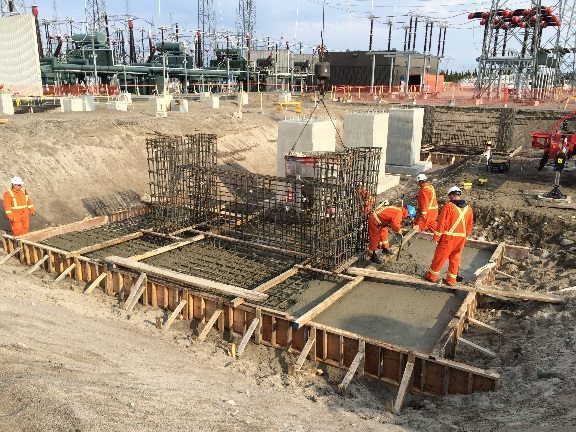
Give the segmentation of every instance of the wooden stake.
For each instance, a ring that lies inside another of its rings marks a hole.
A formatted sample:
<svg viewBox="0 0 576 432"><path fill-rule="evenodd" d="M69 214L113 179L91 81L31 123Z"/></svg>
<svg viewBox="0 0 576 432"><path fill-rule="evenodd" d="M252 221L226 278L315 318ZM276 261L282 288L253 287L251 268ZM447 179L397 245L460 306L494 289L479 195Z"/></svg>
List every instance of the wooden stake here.
<svg viewBox="0 0 576 432"><path fill-rule="evenodd" d="M107 277L107 272L103 272L105 273L102 273L85 289L84 294L89 294L99 285L101 281Z"/></svg>
<svg viewBox="0 0 576 432"><path fill-rule="evenodd" d="M295 364L289 366L289 374L293 375L294 374L300 371L313 345L315 345L316 339L311 337L306 343L297 360Z"/></svg>
<svg viewBox="0 0 576 432"><path fill-rule="evenodd" d="M522 264L518 261L505 255L504 254L503 259L504 259L513 263L517 265L518 265Z"/></svg>
<svg viewBox="0 0 576 432"><path fill-rule="evenodd" d="M163 326L163 330L168 330L179 315L182 309L186 304L186 300L182 300L171 314L166 322Z"/></svg>
<svg viewBox="0 0 576 432"><path fill-rule="evenodd" d="M210 318L206 325L202 330L198 338L199 341L202 342L205 340L209 332L223 311L222 309L217 309Z"/></svg>
<svg viewBox="0 0 576 432"><path fill-rule="evenodd" d="M513 279L517 279L517 277L504 272L499 270L495 270L496 273L506 277L509 278Z"/></svg>
<svg viewBox="0 0 576 432"><path fill-rule="evenodd" d="M470 323L486 329L488 329L498 334L502 335L503 333L502 331L488 324L482 322L473 318L468 318L468 320Z"/></svg>
<svg viewBox="0 0 576 432"><path fill-rule="evenodd" d="M343 380L338 386L338 393L345 397L346 390L348 386L352 380L363 359L365 355L365 342L360 340L359 349Z"/></svg>
<svg viewBox="0 0 576 432"><path fill-rule="evenodd" d="M54 283L56 283L64 279L76 266L76 265L77 264L73 263L63 271L53 282Z"/></svg>
<svg viewBox="0 0 576 432"><path fill-rule="evenodd" d="M42 265L45 262L49 259L49 255L44 255L40 260L36 262L36 263L31 269L27 271L27 274L31 274L38 270Z"/></svg>
<svg viewBox="0 0 576 432"><path fill-rule="evenodd" d="M486 348L480 346L462 337L458 337L458 342L462 342L462 343L475 349L491 357L496 357L497 355L496 353Z"/></svg>
<svg viewBox="0 0 576 432"><path fill-rule="evenodd" d="M396 415L400 413L407 389L412 380L413 370L415 362L415 358L414 353L408 353L408 359L402 378L398 392L396 400L393 407L393 411Z"/></svg>
<svg viewBox="0 0 576 432"><path fill-rule="evenodd" d="M452 286L446 285L442 285L424 280L413 276L380 271L357 268L351 268L347 271L352 274L381 280L404 283L430 287L473 292L480 294L498 297L546 302L553 303L565 303L565 299L556 295L526 291L521 290L507 291L501 290L494 287L480 285L470 286L459 284Z"/></svg>
<svg viewBox="0 0 576 432"><path fill-rule="evenodd" d="M297 329L305 325L314 319L318 315L350 291L364 280L364 277L358 275L353 281L349 282L333 294L317 305L302 315L294 321L293 326L296 330Z"/></svg>
<svg viewBox="0 0 576 432"><path fill-rule="evenodd" d="M12 257L21 251L21 247L16 247L11 253L6 256L0 261L0 265L1 265L5 263Z"/></svg>
<svg viewBox="0 0 576 432"><path fill-rule="evenodd" d="M147 283L147 277L145 273L141 273L128 298L124 305L126 312L130 313L142 295L146 287Z"/></svg>
<svg viewBox="0 0 576 432"><path fill-rule="evenodd" d="M255 319L253 319L249 327L243 337L239 345L238 346L237 352L237 356L240 356L243 352L247 345L252 335L256 329L259 323L259 321L256 317Z"/></svg>

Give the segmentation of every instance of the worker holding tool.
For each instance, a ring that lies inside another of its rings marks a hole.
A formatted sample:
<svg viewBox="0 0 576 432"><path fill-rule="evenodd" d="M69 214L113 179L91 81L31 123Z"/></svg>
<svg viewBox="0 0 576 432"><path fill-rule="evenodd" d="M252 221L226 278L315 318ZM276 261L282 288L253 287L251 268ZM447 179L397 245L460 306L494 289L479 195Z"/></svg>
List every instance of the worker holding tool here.
<svg viewBox="0 0 576 432"><path fill-rule="evenodd" d="M461 199L461 189L456 186L452 186L448 192L449 202L444 205L441 210L436 232L434 234L434 239L438 242L431 265L429 269L424 276L425 279L432 282L436 282L444 263L448 260L449 262L447 274L443 282L450 286L462 280L458 275L462 251L473 227L473 211L471 207L465 200Z"/></svg>
<svg viewBox="0 0 576 432"><path fill-rule="evenodd" d="M377 249L382 249L382 253L390 255L393 252L389 249L388 232L388 228L402 236L402 229L401 225L404 218L413 218L416 214L416 210L413 206L409 205L405 207L401 206L380 205L371 212L368 217L369 251L370 261L378 264L382 263L377 254Z"/></svg>
<svg viewBox="0 0 576 432"><path fill-rule="evenodd" d="M3 198L3 203L5 212L10 222L13 236L19 236L29 232L29 216L35 216L35 211L32 202L27 192L23 187L23 181L21 177L16 176L11 179L11 189L5 192Z"/></svg>
<svg viewBox="0 0 576 432"><path fill-rule="evenodd" d="M420 173L416 178L420 188L417 199L417 214L414 223L414 227L418 227L420 232L427 230L434 232L436 228L438 215L438 205L435 188L428 180L426 174Z"/></svg>

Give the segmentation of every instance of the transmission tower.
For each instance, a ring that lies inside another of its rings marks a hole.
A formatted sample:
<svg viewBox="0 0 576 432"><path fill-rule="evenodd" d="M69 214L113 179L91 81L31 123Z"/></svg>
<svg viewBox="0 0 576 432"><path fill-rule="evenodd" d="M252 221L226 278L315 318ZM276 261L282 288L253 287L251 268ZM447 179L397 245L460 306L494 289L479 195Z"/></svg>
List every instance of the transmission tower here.
<svg viewBox="0 0 576 432"><path fill-rule="evenodd" d="M256 19L256 4L255 0L239 0L237 20L237 31L240 36L244 38L249 38L252 42L255 38L254 35Z"/></svg>
<svg viewBox="0 0 576 432"><path fill-rule="evenodd" d="M207 65L209 60L213 55L216 47L215 39L216 37L216 27L215 29L216 16L214 6L214 0L198 0L198 29L201 34L201 40L196 42L200 47L200 52L196 54L198 58L197 62L199 66L203 66L205 62Z"/></svg>
<svg viewBox="0 0 576 432"><path fill-rule="evenodd" d="M558 83L564 85L568 85L573 91L576 87L576 3L572 1L564 0L560 14L560 17L562 25L558 39L556 49L559 64L558 71Z"/></svg>
<svg viewBox="0 0 576 432"><path fill-rule="evenodd" d="M554 0L544 7L541 0L532 0L523 8L518 8L518 3L514 0L492 0L490 10L470 13L467 18L479 20L484 29L482 51L479 62L475 97L499 95L504 87L513 87L516 98L544 99L550 95L557 79L558 65L557 45L562 24L560 14L564 0Z"/></svg>
<svg viewBox="0 0 576 432"><path fill-rule="evenodd" d="M107 22L107 16L105 0L86 0L85 3L86 33L89 34L93 31L107 34L107 38L109 34Z"/></svg>
<svg viewBox="0 0 576 432"><path fill-rule="evenodd" d="M0 0L0 11L1 15L23 14L26 12L26 8L24 0Z"/></svg>

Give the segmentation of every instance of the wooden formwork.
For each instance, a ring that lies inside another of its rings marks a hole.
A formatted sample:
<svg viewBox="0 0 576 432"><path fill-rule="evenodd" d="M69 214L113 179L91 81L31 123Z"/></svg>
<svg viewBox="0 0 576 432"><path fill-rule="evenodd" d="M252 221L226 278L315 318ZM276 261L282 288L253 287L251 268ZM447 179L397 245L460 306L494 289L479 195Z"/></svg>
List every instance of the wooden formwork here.
<svg viewBox="0 0 576 432"><path fill-rule="evenodd" d="M339 329L323 325L312 321L301 327L294 326L295 318L285 313L264 308L245 302L234 307L234 302L190 286L184 286L147 275L143 293L139 301L144 305L174 311L183 300L187 302L180 313L181 319L207 323L217 310L223 310L214 324L218 331L240 336L244 336L257 316L259 324L251 338L253 342L296 353L301 352L309 340L314 340L309 359L340 368L349 368L362 345L366 354L358 372L391 384L399 386L409 355L414 354L415 358L412 391L425 394L469 394L475 392L496 390L500 383L500 376L495 373L444 358L453 357L459 338L465 330L477 307L477 296L473 293L468 294L431 354L420 353ZM81 256L70 256L69 252L50 247L32 240L40 237L34 236L16 238L5 234L2 238L5 251L10 252L17 247L21 248L19 256L21 263L31 266L48 256L41 266L49 273L61 273L74 264L68 276L79 282L91 283L99 279L98 285L106 294L127 297L141 275L137 271L117 267ZM517 259L527 255L528 249L492 243L470 241L470 246L495 249L490 260L497 265L484 270L478 277L484 284L493 280L495 271L505 254ZM92 220L53 229L55 235L94 226L98 223L106 223L106 220ZM116 218L131 217L130 212ZM50 237L50 231L45 231L41 235Z"/></svg>

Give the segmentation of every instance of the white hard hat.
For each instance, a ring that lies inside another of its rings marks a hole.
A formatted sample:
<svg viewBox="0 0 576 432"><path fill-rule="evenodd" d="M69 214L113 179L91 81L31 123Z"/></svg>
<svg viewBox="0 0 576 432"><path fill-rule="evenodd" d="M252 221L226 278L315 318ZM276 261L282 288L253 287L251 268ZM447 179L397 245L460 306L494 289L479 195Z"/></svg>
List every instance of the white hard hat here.
<svg viewBox="0 0 576 432"><path fill-rule="evenodd" d="M461 189L457 186L452 186L448 191L448 195L449 195L453 193L458 194L456 195L461 195Z"/></svg>
<svg viewBox="0 0 576 432"><path fill-rule="evenodd" d="M419 173L421 174L418 174L416 178L417 182L426 181L427 181L427 176L423 173Z"/></svg>
<svg viewBox="0 0 576 432"><path fill-rule="evenodd" d="M23 181L22 178L18 176L15 176L11 178L11 184L14 185L23 185Z"/></svg>

